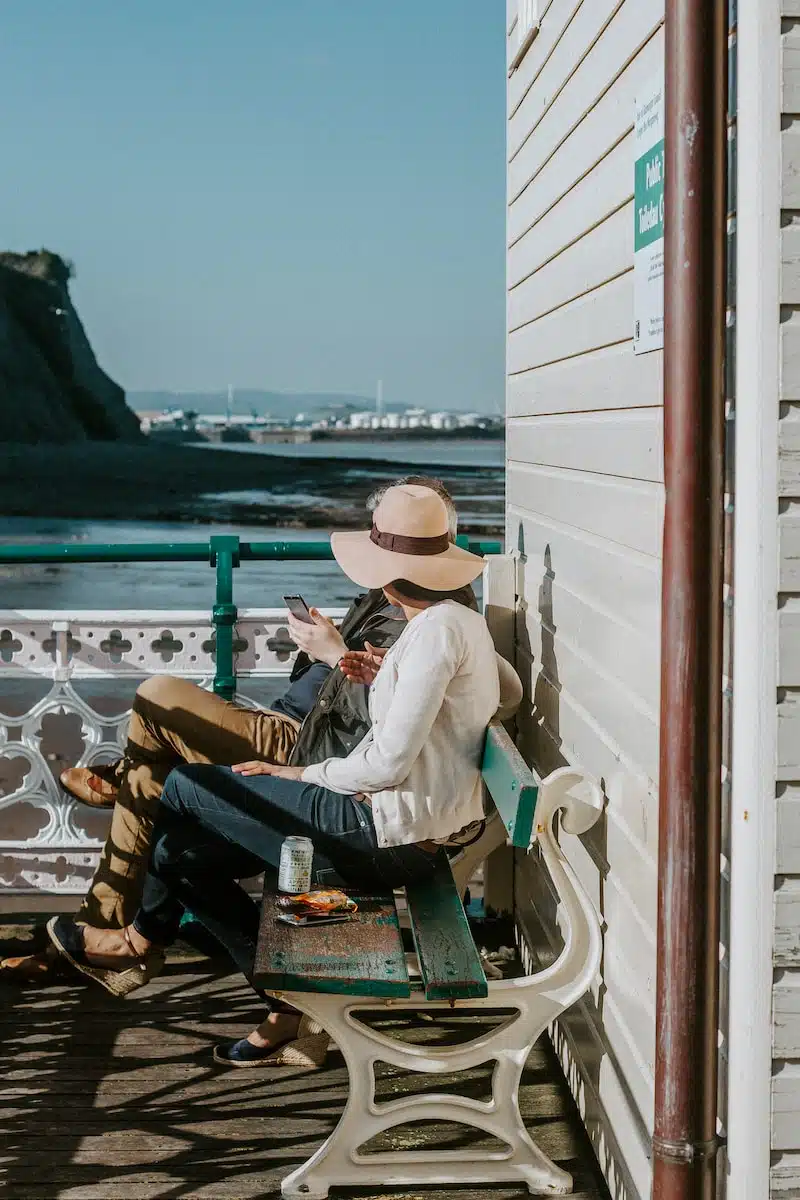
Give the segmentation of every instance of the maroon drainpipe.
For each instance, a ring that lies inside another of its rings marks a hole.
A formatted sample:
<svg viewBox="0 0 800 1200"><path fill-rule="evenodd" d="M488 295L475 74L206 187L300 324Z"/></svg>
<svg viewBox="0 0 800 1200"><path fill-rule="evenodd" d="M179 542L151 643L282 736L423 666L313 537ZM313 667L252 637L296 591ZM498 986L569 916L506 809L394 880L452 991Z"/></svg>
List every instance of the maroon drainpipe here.
<svg viewBox="0 0 800 1200"><path fill-rule="evenodd" d="M726 7L724 0L666 0L665 257L664 443L666 501L663 550L661 660L661 733L659 790L659 879L653 1200L713 1200L716 1169L720 807L721 595L724 310Z"/></svg>

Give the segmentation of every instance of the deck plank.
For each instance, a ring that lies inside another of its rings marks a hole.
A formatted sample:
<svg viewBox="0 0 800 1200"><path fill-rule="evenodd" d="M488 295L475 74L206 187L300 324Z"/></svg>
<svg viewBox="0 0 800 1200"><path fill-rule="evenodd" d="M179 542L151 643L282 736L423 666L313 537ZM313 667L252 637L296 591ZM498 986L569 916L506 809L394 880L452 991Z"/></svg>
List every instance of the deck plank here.
<svg viewBox="0 0 800 1200"><path fill-rule="evenodd" d="M347 1096L347 1073L340 1055L333 1050L324 1071L221 1071L213 1066L209 1052L216 1039L240 1036L259 1016L259 1003L240 978L197 956L171 962L164 974L136 996L121 1002L96 989L66 985L39 992L0 987L0 1187L6 1200L278 1200L280 1179L309 1155L335 1125ZM520 1094L522 1112L542 1148L576 1177L574 1200L605 1200L582 1129L549 1046L542 1041L529 1057ZM420 1042L451 1044L475 1033L487 1015L445 1013L434 1023L375 1009L383 1029ZM359 1191L360 1200L514 1200L527 1194L514 1187ZM410 1076L382 1063L376 1072L379 1098L447 1089L451 1077ZM490 1068L485 1065L468 1074L463 1090L476 1098L488 1095ZM464 1131L443 1125L427 1133L426 1146L460 1145ZM418 1132L404 1128L393 1134L393 1145L404 1144ZM344 1200L344 1193L333 1188L331 1200Z"/></svg>

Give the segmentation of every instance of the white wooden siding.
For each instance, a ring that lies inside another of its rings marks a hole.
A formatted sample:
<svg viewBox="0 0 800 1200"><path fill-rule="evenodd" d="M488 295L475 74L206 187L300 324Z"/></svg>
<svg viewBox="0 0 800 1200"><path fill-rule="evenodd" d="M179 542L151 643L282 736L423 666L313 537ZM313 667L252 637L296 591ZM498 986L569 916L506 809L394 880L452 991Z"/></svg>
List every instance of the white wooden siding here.
<svg viewBox="0 0 800 1200"><path fill-rule="evenodd" d="M507 477L507 499L510 504L527 512L548 516L553 520L587 530L629 549L652 555L659 554L663 516L663 490L660 485L643 481L628 485L601 473L577 472L522 464L515 461L509 461ZM508 453L515 452L512 444Z"/></svg>
<svg viewBox="0 0 800 1200"><path fill-rule="evenodd" d="M796 0L782 0L782 156L781 393L776 415L779 431L779 496L777 502L780 553L778 591L778 671L777 856L776 860L773 1019L772 1195L797 1195L800 1188L800 3Z"/></svg>
<svg viewBox="0 0 800 1200"><path fill-rule="evenodd" d="M785 499L779 506L779 525L780 571L779 586L783 592L800 592L800 500Z"/></svg>
<svg viewBox="0 0 800 1200"><path fill-rule="evenodd" d="M559 83L551 72L547 77L548 91L542 111L535 110L536 123L517 151L513 149L514 125L522 120L522 105L509 122L509 139L512 156L509 163L508 196L512 203L530 185L545 162L587 114L657 31L663 18L663 0L637 0L636 5L627 0L593 0L592 4L582 4L565 32L570 36L572 57L558 56L564 82ZM555 0L542 23L542 32L546 21L554 19L553 11L567 7L559 0ZM540 92L545 68L531 89L529 96ZM581 47L576 46L575 29L579 26L583 37ZM557 57L554 53L547 67Z"/></svg>
<svg viewBox="0 0 800 1200"><path fill-rule="evenodd" d="M588 171L596 170L595 164L605 161L620 141L631 133L632 121L625 94L630 87L635 92L638 86L651 78L659 68L662 51L659 38L653 36L620 75L617 81L592 106L581 121L570 131L554 152L540 166L535 177L536 187L528 188L520 194L509 213L508 231L510 244L514 244L559 200L567 195L583 178ZM626 193L632 195L632 187L629 180Z"/></svg>
<svg viewBox="0 0 800 1200"><path fill-rule="evenodd" d="M777 851L776 870L778 875L800 875L800 786L791 784L779 785L777 801Z"/></svg>
<svg viewBox="0 0 800 1200"><path fill-rule="evenodd" d="M663 483L663 423L661 406L649 408L631 408L626 410L546 416L522 417L508 420L507 435L516 460L534 465L546 465L656 483Z"/></svg>
<svg viewBox="0 0 800 1200"><path fill-rule="evenodd" d="M585 233L632 199L633 189L622 168L626 143L631 140L629 134L616 143L605 153L597 157L596 148L591 147L592 164L569 186L562 191L557 190L564 177L558 173L553 183L554 197L538 199L538 185L528 187L513 204L521 207L515 222L521 227L520 236L510 241L508 257L508 277L510 285L515 285L571 243L575 235L575 215L580 212ZM555 174L558 158L553 160L552 170ZM513 227L508 234L513 237Z"/></svg>
<svg viewBox="0 0 800 1200"><path fill-rule="evenodd" d="M626 340L615 345L541 368L519 373L507 379L507 411L509 418L524 414L529 416L550 413L591 411L637 407L641 404L641 394L655 397L660 405L662 397L661 356L653 354L635 358L630 352L630 341ZM800 508L797 515L797 557L800 561Z"/></svg>
<svg viewBox="0 0 800 1200"><path fill-rule="evenodd" d="M775 1161L771 1171L771 1196L787 1200L796 1200L797 1194L796 1184L800 1176L800 1154L786 1152L774 1156Z"/></svg>
<svg viewBox="0 0 800 1200"><path fill-rule="evenodd" d="M583 764L602 779L609 804L601 826L569 850L570 860L605 922L603 977L555 1031L556 1045L615 1200L645 1200L651 1191L650 1142L653 1121L660 590L663 484L661 353L633 356L633 114L636 95L663 65L663 0L553 0L542 9L540 31L508 87L507 543L519 551L516 657L526 696L518 723L524 752L545 772L566 761ZM534 953L545 961L556 952L560 939L555 899L533 855L518 862L516 903L520 924Z"/></svg>

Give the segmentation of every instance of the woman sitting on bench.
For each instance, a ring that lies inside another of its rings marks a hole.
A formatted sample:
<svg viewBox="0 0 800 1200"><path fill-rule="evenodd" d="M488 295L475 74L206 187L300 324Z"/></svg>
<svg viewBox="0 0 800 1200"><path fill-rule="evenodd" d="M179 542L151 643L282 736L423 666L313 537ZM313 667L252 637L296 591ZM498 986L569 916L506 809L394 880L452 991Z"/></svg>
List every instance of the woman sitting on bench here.
<svg viewBox="0 0 800 1200"><path fill-rule="evenodd" d="M361 587L380 587L406 613L408 624L391 650L347 652L339 667L350 677L371 685L369 704L372 729L348 756L304 768L249 761L230 768L199 764L176 768L167 778L156 823L141 908L125 930L99 930L60 916L48 922L48 933L57 950L79 970L117 995L145 983L176 936L184 907L189 909L227 949L244 976L251 977L259 924L258 907L236 881L277 869L283 839L294 834L313 839L315 883L381 892L416 881L432 873L437 849L483 817L480 765L486 728L501 704L498 660L483 616L441 595L472 582L481 572L484 560L450 543L447 511L442 499L428 488L408 485L390 488L376 510L370 532L333 534L332 551L345 573ZM239 1066L301 1062L311 1039L298 1011L270 998L268 1019L244 1040L215 1050L216 1061Z"/></svg>

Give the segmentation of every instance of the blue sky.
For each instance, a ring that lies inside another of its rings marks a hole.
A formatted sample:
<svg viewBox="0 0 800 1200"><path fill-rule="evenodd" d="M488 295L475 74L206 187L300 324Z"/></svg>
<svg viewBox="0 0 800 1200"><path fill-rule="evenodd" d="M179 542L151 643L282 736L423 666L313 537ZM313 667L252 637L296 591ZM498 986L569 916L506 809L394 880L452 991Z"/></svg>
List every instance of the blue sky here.
<svg viewBox="0 0 800 1200"><path fill-rule="evenodd" d="M386 400L498 411L503 395L504 255L504 6L492 0L143 0L131 2L29 0L3 4L0 19L0 103L3 113L5 185L0 195L0 250L48 247L76 261L75 299L101 363L126 388L216 389L226 386L371 393L382 376Z"/></svg>

